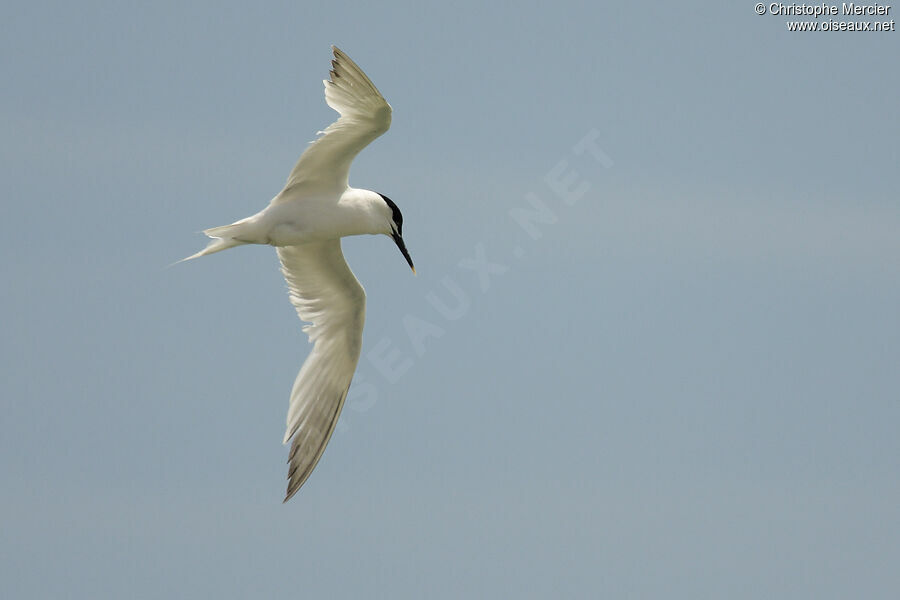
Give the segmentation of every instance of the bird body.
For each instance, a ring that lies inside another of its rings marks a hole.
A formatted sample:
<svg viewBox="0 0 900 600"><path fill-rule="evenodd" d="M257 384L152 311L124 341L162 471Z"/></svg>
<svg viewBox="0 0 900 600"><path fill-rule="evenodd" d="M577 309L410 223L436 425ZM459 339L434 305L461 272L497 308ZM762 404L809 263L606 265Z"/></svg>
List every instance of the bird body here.
<svg viewBox="0 0 900 600"><path fill-rule="evenodd" d="M273 199L267 207L258 213L229 225L204 230L205 234L214 238L208 247L185 261L241 244L259 244L277 246L289 246L353 235L372 234L390 234L390 209L381 196L375 192L348 187L342 194L334 195L325 193L305 194L299 190L287 189Z"/></svg>
<svg viewBox="0 0 900 600"><path fill-rule="evenodd" d="M303 329L315 345L300 370L292 388L284 443L293 440L289 456L287 502L307 479L323 453L336 424L359 359L365 315L365 292L343 258L340 238L348 235L381 234L391 236L412 269L416 272L402 237L402 213L389 198L373 191L349 187L349 167L358 152L390 127L392 109L361 69L339 49L333 46L331 79L324 82L326 102L342 115L301 155L281 192L260 212L231 224L203 231L211 240L206 248L182 260L189 260L244 244L275 245L292 302L302 320L311 323Z"/></svg>

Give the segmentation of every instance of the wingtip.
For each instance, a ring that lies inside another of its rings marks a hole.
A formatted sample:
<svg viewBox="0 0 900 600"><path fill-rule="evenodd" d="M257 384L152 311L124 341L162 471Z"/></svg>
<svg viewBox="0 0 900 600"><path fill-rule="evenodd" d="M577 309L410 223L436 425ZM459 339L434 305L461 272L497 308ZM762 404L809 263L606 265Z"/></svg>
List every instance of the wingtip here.
<svg viewBox="0 0 900 600"><path fill-rule="evenodd" d="M302 484L292 488L291 482L290 482L286 492L286 495L282 503L283 504L287 503L290 499L294 497L302 486Z"/></svg>

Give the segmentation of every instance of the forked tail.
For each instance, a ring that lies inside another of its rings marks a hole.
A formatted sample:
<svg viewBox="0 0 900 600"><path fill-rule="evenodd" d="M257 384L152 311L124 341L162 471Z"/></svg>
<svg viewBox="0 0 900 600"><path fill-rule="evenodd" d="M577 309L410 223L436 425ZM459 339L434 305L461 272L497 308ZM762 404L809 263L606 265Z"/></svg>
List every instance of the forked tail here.
<svg viewBox="0 0 900 600"><path fill-rule="evenodd" d="M245 219L232 224L211 228L203 231L203 233L212 239L204 249L192 255L177 261L176 264L221 251L233 247L250 243L242 234L248 229L249 224L249 219Z"/></svg>

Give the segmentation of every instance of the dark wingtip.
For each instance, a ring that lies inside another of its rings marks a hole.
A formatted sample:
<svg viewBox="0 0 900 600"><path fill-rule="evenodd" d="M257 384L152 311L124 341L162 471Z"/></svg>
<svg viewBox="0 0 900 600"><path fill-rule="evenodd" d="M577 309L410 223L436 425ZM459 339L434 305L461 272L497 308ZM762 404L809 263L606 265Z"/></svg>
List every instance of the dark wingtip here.
<svg viewBox="0 0 900 600"><path fill-rule="evenodd" d="M287 488L285 497L282 503L287 503L297 492L300 488L300 486L293 487L293 482L290 482Z"/></svg>

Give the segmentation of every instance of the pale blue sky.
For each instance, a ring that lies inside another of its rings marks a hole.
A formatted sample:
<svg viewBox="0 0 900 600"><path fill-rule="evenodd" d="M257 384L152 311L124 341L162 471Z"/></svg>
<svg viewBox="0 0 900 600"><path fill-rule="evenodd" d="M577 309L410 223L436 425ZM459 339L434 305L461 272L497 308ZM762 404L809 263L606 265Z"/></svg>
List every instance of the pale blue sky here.
<svg viewBox="0 0 900 600"><path fill-rule="evenodd" d="M300 3L79 3L47 2L7 5L0 29L0 177L4 183L3 278L0 593L4 598L492 597L717 598L894 598L900 586L900 316L900 237L898 33L788 33L784 17L756 16L751 2L644 5L589 3L468 4ZM346 240L346 255L369 296L363 356L341 426L304 489L283 506L286 448L280 445L290 385L308 349L270 248L241 248L166 270L166 265L204 246L197 231L253 214L277 192L305 144L335 117L321 97L331 44L338 44L364 68L395 108L392 130L359 156L351 182L389 195L405 212L404 234L420 275L414 278L389 239L368 237ZM588 189L572 204L552 190L552 182L568 176ZM543 203L547 222L523 228L513 219L533 202Z"/></svg>

